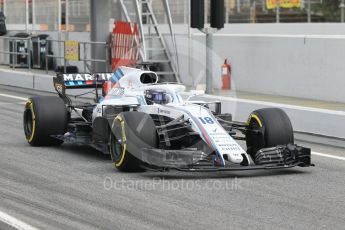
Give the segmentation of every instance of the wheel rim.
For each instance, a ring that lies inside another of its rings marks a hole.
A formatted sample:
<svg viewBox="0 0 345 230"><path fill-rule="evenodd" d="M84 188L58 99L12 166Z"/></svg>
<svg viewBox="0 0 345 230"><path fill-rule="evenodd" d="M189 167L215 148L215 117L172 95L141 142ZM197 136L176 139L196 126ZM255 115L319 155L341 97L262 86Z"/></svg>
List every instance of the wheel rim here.
<svg viewBox="0 0 345 230"><path fill-rule="evenodd" d="M29 139L31 138L33 129L33 120L32 111L30 109L26 109L24 113L24 130L26 138Z"/></svg>
<svg viewBox="0 0 345 230"><path fill-rule="evenodd" d="M116 137L112 134L111 139L112 139L111 144L111 156L114 162L117 162L120 158L121 160L121 155L123 151L122 141L121 137L120 139L116 139Z"/></svg>
<svg viewBox="0 0 345 230"><path fill-rule="evenodd" d="M261 143L258 137L253 134L250 134L247 138L247 147L250 148L250 153L253 157L255 155L257 151L264 147L264 146L261 145L264 143ZM255 130L261 129L262 127L256 119L251 118L249 121L249 128Z"/></svg>
<svg viewBox="0 0 345 230"><path fill-rule="evenodd" d="M117 160L121 158L121 155L123 151L122 140L115 140L115 149L114 153L115 151L116 160Z"/></svg>

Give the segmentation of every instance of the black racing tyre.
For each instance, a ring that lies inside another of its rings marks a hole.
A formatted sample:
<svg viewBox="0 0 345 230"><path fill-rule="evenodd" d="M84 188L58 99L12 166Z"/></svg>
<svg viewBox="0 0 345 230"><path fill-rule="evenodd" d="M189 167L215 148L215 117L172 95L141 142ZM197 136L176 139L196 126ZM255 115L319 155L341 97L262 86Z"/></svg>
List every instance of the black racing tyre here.
<svg viewBox="0 0 345 230"><path fill-rule="evenodd" d="M247 122L249 126L249 130L261 130L263 135L258 135L257 133L249 131L246 135L247 153L250 154L253 159L255 159L255 155L257 151L263 148L275 147L278 145L285 145L294 143L294 137L293 130L290 119L284 111L278 108L266 108L262 109L256 110L250 114Z"/></svg>
<svg viewBox="0 0 345 230"><path fill-rule="evenodd" d="M144 171L142 161L140 160L141 156L141 148L156 148L158 145L158 137L156 128L153 120L150 115L140 112L123 112L118 115L114 120L112 124L110 138L110 153L115 166L119 170L125 172L137 172Z"/></svg>
<svg viewBox="0 0 345 230"><path fill-rule="evenodd" d="M60 145L64 142L50 136L52 135L63 135L66 130L68 118L68 115L64 101L60 98L55 96L38 96L36 97L29 98L25 106L24 114L23 118L24 132L27 140L30 145L35 146L49 146Z"/></svg>

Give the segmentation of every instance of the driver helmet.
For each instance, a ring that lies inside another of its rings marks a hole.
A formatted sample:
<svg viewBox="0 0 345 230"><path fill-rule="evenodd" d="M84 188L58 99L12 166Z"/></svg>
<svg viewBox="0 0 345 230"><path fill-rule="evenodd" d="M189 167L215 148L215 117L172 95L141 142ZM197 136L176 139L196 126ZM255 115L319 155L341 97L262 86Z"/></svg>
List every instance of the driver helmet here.
<svg viewBox="0 0 345 230"><path fill-rule="evenodd" d="M145 93L145 98L146 102L148 105L157 104L167 104L171 102L171 96L164 90L146 90Z"/></svg>

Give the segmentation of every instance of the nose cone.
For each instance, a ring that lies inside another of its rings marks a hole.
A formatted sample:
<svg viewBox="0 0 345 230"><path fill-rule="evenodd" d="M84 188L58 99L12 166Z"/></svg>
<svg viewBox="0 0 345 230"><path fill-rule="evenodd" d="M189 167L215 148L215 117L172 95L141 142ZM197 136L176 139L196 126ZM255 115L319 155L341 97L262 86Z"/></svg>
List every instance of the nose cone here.
<svg viewBox="0 0 345 230"><path fill-rule="evenodd" d="M234 154L227 154L227 157L229 160L230 161L233 163L239 164L242 163L243 159L243 156L241 154L237 153L232 153Z"/></svg>

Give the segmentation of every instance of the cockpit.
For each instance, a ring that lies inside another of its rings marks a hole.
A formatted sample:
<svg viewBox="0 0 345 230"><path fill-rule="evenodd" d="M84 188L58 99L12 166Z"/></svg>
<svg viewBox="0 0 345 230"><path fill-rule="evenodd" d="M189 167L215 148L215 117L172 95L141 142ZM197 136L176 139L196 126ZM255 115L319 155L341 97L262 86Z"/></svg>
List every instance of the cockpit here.
<svg viewBox="0 0 345 230"><path fill-rule="evenodd" d="M150 90L145 90L144 94L147 105L158 104L165 104L172 103L173 101L173 96L165 90L163 89L148 89Z"/></svg>

